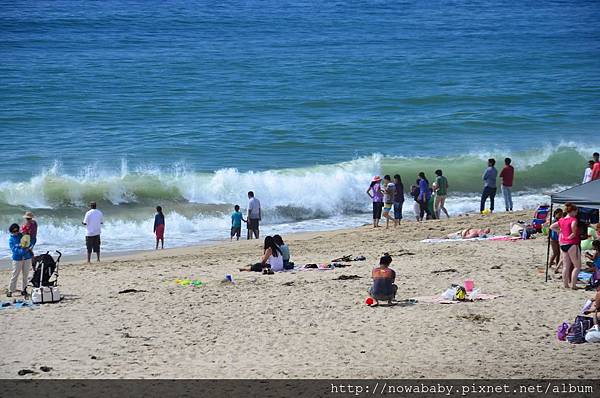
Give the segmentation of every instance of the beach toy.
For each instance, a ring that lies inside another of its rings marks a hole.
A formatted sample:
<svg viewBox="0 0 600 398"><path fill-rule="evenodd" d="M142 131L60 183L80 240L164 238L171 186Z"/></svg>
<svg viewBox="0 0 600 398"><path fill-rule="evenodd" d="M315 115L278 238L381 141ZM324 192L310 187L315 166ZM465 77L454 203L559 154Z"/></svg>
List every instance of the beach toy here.
<svg viewBox="0 0 600 398"><path fill-rule="evenodd" d="M465 280L464 283L465 290L468 292L471 292L474 288L474 281L472 280Z"/></svg>
<svg viewBox="0 0 600 398"><path fill-rule="evenodd" d="M202 282L198 280L193 280L192 282L191 280L191 285L195 287L197 287L202 286Z"/></svg>
<svg viewBox="0 0 600 398"><path fill-rule="evenodd" d="M374 299L371 297L367 297L365 301L365 304L369 306L373 305L374 303Z"/></svg>
<svg viewBox="0 0 600 398"><path fill-rule="evenodd" d="M230 282L233 283L234 283L233 276L230 274L226 274L225 279L225 280Z"/></svg>

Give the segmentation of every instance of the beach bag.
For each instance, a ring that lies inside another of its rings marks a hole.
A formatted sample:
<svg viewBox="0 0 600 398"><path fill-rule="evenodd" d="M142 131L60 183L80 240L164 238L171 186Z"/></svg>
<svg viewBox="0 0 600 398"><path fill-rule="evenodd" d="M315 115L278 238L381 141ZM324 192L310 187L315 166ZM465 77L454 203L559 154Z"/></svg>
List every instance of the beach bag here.
<svg viewBox="0 0 600 398"><path fill-rule="evenodd" d="M574 322L570 327L568 333L566 337L568 342L572 344L580 344L586 342L585 338L587 330L591 329L593 325L593 319L589 317L578 315Z"/></svg>
<svg viewBox="0 0 600 398"><path fill-rule="evenodd" d="M61 298L58 286L43 286L41 287L33 288L32 290L31 299L34 304L39 304L59 302Z"/></svg>
<svg viewBox="0 0 600 398"><path fill-rule="evenodd" d="M561 341L566 341L566 338L568 333L569 327L570 327L568 323L564 322L557 328L557 330L556 335L558 340Z"/></svg>
<svg viewBox="0 0 600 398"><path fill-rule="evenodd" d="M594 325L593 327L588 330L585 336L585 341L589 343L600 343L600 329L598 325Z"/></svg>

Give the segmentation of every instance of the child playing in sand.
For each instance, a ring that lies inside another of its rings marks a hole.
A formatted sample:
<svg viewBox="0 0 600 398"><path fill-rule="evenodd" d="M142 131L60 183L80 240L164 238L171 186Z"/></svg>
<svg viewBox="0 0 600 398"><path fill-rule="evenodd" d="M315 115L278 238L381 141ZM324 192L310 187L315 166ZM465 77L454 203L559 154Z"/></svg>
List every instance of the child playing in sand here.
<svg viewBox="0 0 600 398"><path fill-rule="evenodd" d="M243 214L240 212L240 208L239 204L234 206L234 211L231 216L232 223L231 228L230 240L232 240L235 234L236 240L240 240L241 230L241 223L242 221L246 222L247 221L243 218Z"/></svg>
<svg viewBox="0 0 600 398"><path fill-rule="evenodd" d="M388 304L392 304L392 302L395 298L397 290L397 285L394 284L396 275L395 271L389 267L392 261L392 257L387 253L380 258L379 267L373 269L372 272L373 285L369 290L369 295L375 302L374 306L379 304L378 300L387 300Z"/></svg>

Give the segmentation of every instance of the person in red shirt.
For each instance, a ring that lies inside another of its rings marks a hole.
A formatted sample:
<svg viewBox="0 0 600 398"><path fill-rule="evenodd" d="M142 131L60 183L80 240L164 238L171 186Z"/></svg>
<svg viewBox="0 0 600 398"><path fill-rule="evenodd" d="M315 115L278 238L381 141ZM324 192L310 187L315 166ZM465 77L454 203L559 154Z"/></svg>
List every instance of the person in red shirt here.
<svg viewBox="0 0 600 398"><path fill-rule="evenodd" d="M594 164L592 170L592 181L599 179L600 179L600 154L596 151L593 155Z"/></svg>
<svg viewBox="0 0 600 398"><path fill-rule="evenodd" d="M512 191L511 193L514 177L514 169L511 165L511 158L505 158L505 165L500 174L501 182L501 188L504 200L506 211L513 211Z"/></svg>

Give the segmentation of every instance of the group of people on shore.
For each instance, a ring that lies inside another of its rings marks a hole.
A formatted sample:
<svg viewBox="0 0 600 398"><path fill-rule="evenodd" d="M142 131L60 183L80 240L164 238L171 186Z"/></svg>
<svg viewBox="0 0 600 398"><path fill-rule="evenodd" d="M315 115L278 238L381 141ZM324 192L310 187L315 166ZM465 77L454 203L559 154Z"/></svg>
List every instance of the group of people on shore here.
<svg viewBox="0 0 600 398"><path fill-rule="evenodd" d="M395 174L392 181L390 175L385 175L382 179L379 175L373 178L366 192L373 202L373 227L378 229L382 217L386 219L386 228L389 228L390 222L395 226L399 226L403 218L404 192L404 186L400 174ZM451 217L445 206L449 187L448 180L441 169L436 169L435 174L435 181L431 184L424 172L419 172L415 183L410 186L410 195L414 201L413 209L416 221L422 221L432 219L440 219L443 213L447 218ZM489 198L490 204L489 212L493 212L495 207L495 198L497 190L497 177L501 178L501 188L504 200L506 211L513 211L512 189L515 173L511 158L504 158L505 165L499 174L495 167L496 162L494 158L488 159L488 163L482 177L484 186L481 197L480 212L484 213L486 203ZM393 208L393 216L390 214Z"/></svg>

